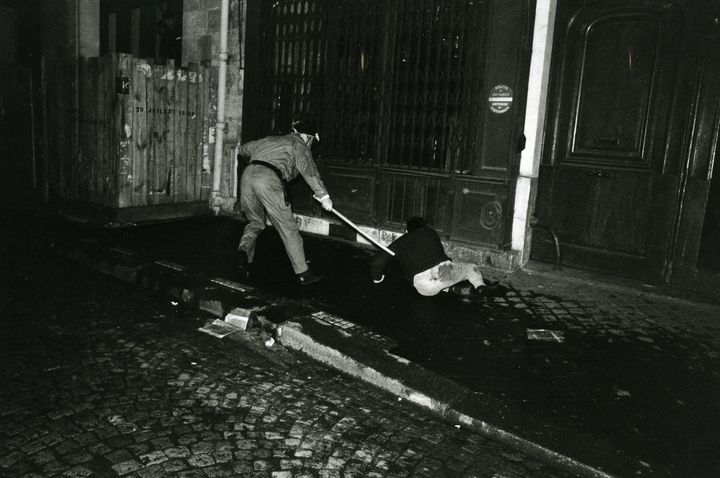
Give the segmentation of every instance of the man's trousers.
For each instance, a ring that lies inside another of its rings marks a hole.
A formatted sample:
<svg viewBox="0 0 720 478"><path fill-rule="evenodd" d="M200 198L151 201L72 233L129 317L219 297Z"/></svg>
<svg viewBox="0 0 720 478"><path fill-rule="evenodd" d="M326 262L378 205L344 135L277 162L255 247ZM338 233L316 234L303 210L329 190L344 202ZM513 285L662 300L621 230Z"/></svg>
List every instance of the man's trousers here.
<svg viewBox="0 0 720 478"><path fill-rule="evenodd" d="M249 221L244 230L238 248L247 254L249 262L253 262L257 237L265 227L266 214L280 236L295 273L299 274L308 270L302 239L299 233L298 226L290 205L286 204L283 186L276 174L270 169L264 166L251 163L242 172L240 196L241 208Z"/></svg>
<svg viewBox="0 0 720 478"><path fill-rule="evenodd" d="M479 266L475 264L464 262L455 262L447 260L425 271L419 273L414 276L413 284L418 293L425 296L433 296L438 294L439 292L467 279L475 288L485 285Z"/></svg>

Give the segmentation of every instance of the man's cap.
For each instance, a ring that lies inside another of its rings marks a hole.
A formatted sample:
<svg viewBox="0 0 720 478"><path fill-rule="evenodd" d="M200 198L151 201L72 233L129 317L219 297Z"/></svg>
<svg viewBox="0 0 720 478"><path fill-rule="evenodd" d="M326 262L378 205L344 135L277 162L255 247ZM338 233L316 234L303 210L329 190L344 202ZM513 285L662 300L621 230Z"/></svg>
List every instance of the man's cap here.
<svg viewBox="0 0 720 478"><path fill-rule="evenodd" d="M296 133L305 134L312 136L319 135L319 130L318 126L314 121L310 120L297 120L292 122L291 131Z"/></svg>

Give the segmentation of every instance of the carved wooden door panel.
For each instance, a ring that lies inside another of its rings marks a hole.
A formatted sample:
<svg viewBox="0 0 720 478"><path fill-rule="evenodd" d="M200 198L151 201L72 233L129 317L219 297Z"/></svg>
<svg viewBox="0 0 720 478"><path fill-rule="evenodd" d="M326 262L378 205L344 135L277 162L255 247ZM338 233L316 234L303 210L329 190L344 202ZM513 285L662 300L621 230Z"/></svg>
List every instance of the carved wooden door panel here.
<svg viewBox="0 0 720 478"><path fill-rule="evenodd" d="M560 238L564 264L644 279L661 279L666 269L677 190L677 175L673 166L680 159L670 154L666 139L673 120L671 116L681 32L680 13L671 3L637 1L607 2L570 1L560 3L553 63L553 85L550 91L549 125L541 171L536 216L556 230ZM533 255L539 255L549 245L539 238L533 241Z"/></svg>

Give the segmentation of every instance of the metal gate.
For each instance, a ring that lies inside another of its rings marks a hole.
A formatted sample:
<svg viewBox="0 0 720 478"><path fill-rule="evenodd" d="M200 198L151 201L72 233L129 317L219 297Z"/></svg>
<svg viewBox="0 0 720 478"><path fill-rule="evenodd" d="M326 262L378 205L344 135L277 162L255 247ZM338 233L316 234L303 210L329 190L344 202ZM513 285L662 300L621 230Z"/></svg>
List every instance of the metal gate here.
<svg viewBox="0 0 720 478"><path fill-rule="evenodd" d="M484 4L476 0L383 0L286 0L274 2L264 2L270 21L263 26L268 52L262 56L268 61L265 108L272 109L267 130L282 131L292 119L314 117L323 127L323 159L337 163L382 165L438 171L467 170L471 169L471 159L463 156L463 142L480 108L478 98L482 85L482 66L476 53L482 34L480 26Z"/></svg>
<svg viewBox="0 0 720 478"><path fill-rule="evenodd" d="M482 226L480 216L468 218L458 207L453 197L456 190L476 192L481 187L471 181L460 186L456 179L480 178L485 172L484 162L478 160L486 111L487 75L486 43L492 22L488 0L280 0L272 2L248 1L246 24L246 76L242 133L244 142L272 133L285 133L293 120L311 119L322 126L320 149L315 154L338 204L358 218L386 225L401 224L409 214L421 215L442 232L450 234L454 219L460 217L476 224L464 224L466 231L473 231L467 239L499 244L503 241L502 222L492 218ZM504 165L492 172L494 183L481 185L489 198L504 209L505 201L496 197L507 193L507 158L495 158ZM296 205L296 210L312 209L311 200Z"/></svg>

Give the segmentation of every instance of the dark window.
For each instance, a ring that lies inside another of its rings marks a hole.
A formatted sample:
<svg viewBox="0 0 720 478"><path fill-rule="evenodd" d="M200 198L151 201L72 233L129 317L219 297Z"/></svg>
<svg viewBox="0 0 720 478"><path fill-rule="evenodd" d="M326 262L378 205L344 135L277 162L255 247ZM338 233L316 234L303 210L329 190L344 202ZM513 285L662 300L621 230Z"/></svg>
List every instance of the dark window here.
<svg viewBox="0 0 720 478"><path fill-rule="evenodd" d="M101 32L100 53L129 53L136 57L151 59L156 63L164 64L170 59L177 65L181 65L182 41L182 0L101 0L100 12L101 22Z"/></svg>
<svg viewBox="0 0 720 478"><path fill-rule="evenodd" d="M480 115L483 71L482 47L484 2L478 0L280 0L262 3L263 32L260 44L247 47L267 49L260 60L266 62L259 70L264 72L264 99L248 117L270 119L267 129L282 132L295 119L311 118L322 125L321 155L331 162L376 165L437 171L470 170L472 162L464 147L465 138L474 136L472 118Z"/></svg>

